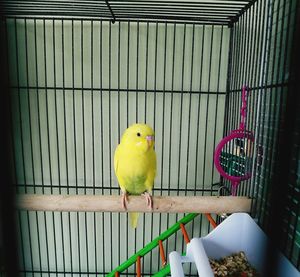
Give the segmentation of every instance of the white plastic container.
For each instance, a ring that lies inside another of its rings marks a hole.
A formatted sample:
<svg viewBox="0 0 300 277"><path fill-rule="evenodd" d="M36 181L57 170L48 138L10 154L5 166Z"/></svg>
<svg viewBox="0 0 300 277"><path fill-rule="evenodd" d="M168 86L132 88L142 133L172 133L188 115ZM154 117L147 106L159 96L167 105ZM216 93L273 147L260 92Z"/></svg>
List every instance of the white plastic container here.
<svg viewBox="0 0 300 277"><path fill-rule="evenodd" d="M176 252L171 252L169 256L172 277L184 277L184 273L182 267L182 263L191 262L195 263L200 277L211 277L213 274L208 261L208 258L218 259L243 250L250 264L258 270L258 272L262 273L265 261L264 260L268 238L251 217L245 213L235 213L230 216L219 225L210 233L206 237L192 239L188 245L185 258L181 256ZM296 277L300 276L299 271L279 252L279 266L278 277Z"/></svg>

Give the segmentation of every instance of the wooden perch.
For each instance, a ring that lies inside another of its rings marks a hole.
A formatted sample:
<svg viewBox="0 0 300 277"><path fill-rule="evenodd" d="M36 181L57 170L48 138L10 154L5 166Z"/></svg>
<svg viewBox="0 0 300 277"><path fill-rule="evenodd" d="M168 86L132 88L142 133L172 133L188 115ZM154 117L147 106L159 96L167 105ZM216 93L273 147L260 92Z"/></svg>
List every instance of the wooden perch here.
<svg viewBox="0 0 300 277"><path fill-rule="evenodd" d="M121 203L121 196L113 195L49 195L25 194L23 195L18 195L16 203L17 209L33 211L62 211L66 212L70 211L81 212L125 212L129 211L144 212L167 213L220 213L249 212L251 205L251 199L244 197L222 196L223 197L209 196L153 196L153 210L151 210L147 207L145 198L142 196L128 196L129 202L127 205L127 210L123 210Z"/></svg>

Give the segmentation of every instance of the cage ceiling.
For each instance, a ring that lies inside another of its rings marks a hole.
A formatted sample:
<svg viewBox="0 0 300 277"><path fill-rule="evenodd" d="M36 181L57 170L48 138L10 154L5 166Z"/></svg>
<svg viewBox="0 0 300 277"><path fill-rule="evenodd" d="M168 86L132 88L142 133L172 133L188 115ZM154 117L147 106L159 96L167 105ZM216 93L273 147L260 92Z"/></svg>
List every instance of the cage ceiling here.
<svg viewBox="0 0 300 277"><path fill-rule="evenodd" d="M227 0L181 1L148 1L138 0L125 1L71 0L25 0L17 1L5 0L0 3L2 12L5 16L24 17L43 17L47 16L53 18L85 18L94 20L101 19L111 20L112 22L119 21L156 21L179 22L203 24L225 25L229 25L237 20L239 16L245 12L256 0L247 1L243 0L225 1Z"/></svg>

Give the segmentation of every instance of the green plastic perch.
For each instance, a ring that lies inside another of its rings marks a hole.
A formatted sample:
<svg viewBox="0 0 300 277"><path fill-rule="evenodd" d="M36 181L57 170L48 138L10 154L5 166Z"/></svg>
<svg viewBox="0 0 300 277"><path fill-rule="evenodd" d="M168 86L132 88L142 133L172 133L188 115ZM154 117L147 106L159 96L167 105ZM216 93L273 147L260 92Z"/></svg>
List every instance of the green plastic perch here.
<svg viewBox="0 0 300 277"><path fill-rule="evenodd" d="M180 224L185 224L193 220L198 214L194 213L191 213L184 217L152 241L143 248L140 250L126 261L120 265L107 275L106 277L114 277L116 272L121 273L132 265L137 261L138 256L142 257L144 256L153 249L158 246L160 240L162 241L166 239L176 232L180 229ZM170 271L170 266L166 265L163 269L154 275L154 276L159 277L166 276Z"/></svg>
<svg viewBox="0 0 300 277"><path fill-rule="evenodd" d="M169 273L170 275L170 265L168 264L158 272L152 276L155 277L164 277L168 275Z"/></svg>

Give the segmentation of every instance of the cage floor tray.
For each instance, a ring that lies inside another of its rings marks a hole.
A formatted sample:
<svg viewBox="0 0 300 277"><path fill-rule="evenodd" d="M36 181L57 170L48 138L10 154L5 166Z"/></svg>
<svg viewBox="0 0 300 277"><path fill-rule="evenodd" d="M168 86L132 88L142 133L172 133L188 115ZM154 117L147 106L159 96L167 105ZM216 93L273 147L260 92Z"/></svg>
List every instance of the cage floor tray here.
<svg viewBox="0 0 300 277"><path fill-rule="evenodd" d="M211 269L208 258L219 259L237 252L242 251L246 254L247 259L252 266L256 268L259 273L262 273L265 262L265 256L268 239L266 235L249 215L245 213L235 213L230 216L219 225L210 233L206 237L192 239L187 248L186 256L181 256L175 251L170 253L171 277L183 277L184 273L182 263L191 262L195 263L198 271L198 275L202 277L207 277L214 276ZM279 267L277 276L282 277L287 276L292 277L300 276L299 271L279 252Z"/></svg>

